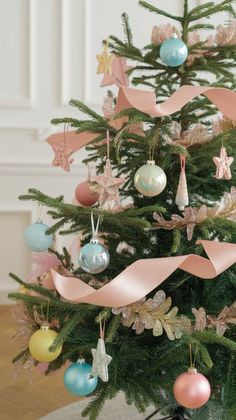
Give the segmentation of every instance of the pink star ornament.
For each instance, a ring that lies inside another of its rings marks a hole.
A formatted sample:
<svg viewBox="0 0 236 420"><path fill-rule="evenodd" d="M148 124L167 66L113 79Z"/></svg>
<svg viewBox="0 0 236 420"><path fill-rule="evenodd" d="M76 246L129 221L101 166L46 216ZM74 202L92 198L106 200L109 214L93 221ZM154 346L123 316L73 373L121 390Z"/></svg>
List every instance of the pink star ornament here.
<svg viewBox="0 0 236 420"><path fill-rule="evenodd" d="M128 76L126 72L133 67L131 66L126 65L126 59L122 57L116 56L114 56L111 65L111 73L104 74L104 76L100 86L102 87L106 86L113 85L115 84L117 87L124 86L129 86L129 80Z"/></svg>
<svg viewBox="0 0 236 420"><path fill-rule="evenodd" d="M106 158L106 163L103 174L97 176L91 177L91 181L93 181L97 183L99 187L99 203L101 207L105 210L110 211L119 211L121 207L120 197L119 192L119 188L125 181L125 179L116 177L113 176L112 171L110 160Z"/></svg>
<svg viewBox="0 0 236 420"><path fill-rule="evenodd" d="M225 179L230 180L232 177L230 167L234 160L234 158L232 157L228 157L227 154L226 148L223 146L222 145L220 152L220 157L213 157L213 160L216 166L216 174L213 176L217 179Z"/></svg>

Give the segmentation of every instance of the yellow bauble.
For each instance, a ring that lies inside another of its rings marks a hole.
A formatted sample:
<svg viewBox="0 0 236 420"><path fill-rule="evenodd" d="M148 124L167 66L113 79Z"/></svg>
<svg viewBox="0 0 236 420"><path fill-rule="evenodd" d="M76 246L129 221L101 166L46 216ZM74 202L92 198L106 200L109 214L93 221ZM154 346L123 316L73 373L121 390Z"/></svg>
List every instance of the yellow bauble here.
<svg viewBox="0 0 236 420"><path fill-rule="evenodd" d="M43 326L31 336L29 343L29 350L34 359L40 362L50 362L56 359L60 354L62 349L62 345L55 351L49 351L50 346L52 345L58 334L54 330L50 330L48 326L43 325Z"/></svg>

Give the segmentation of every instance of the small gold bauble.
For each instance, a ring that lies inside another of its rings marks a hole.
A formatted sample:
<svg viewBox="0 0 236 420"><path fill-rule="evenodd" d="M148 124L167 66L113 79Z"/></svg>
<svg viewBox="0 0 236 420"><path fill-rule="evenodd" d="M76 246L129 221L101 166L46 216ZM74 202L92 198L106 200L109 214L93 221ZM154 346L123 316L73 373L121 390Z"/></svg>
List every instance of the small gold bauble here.
<svg viewBox="0 0 236 420"><path fill-rule="evenodd" d="M40 362L50 362L56 359L60 354L62 349L62 345L55 351L49 351L50 346L51 346L58 335L56 331L52 330L47 326L44 325L32 335L29 342L29 350L31 354L34 359Z"/></svg>

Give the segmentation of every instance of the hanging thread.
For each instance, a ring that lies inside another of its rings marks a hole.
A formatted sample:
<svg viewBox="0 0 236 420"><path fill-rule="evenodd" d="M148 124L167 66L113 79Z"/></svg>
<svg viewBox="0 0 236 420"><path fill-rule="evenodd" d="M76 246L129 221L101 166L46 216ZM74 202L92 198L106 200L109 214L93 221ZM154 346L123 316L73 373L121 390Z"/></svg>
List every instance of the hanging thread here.
<svg viewBox="0 0 236 420"><path fill-rule="evenodd" d="M106 136L107 152L107 159L110 159L110 139L109 132L108 128L106 132Z"/></svg>

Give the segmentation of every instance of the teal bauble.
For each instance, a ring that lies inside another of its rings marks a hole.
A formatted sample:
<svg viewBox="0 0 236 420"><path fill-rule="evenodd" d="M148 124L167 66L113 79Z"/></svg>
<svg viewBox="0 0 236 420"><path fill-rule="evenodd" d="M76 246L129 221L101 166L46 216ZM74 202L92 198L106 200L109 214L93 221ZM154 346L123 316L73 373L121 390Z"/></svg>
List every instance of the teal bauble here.
<svg viewBox="0 0 236 420"><path fill-rule="evenodd" d="M167 181L165 173L159 166L155 165L155 161L147 161L147 163L139 168L136 172L134 178L134 184L136 188L141 194L145 196L152 197L157 195L161 193L164 189Z"/></svg>
<svg viewBox="0 0 236 420"><path fill-rule="evenodd" d="M173 37L164 41L161 45L160 50L160 57L163 63L171 67L176 67L182 65L186 60L188 56L188 49L185 43L181 39Z"/></svg>
<svg viewBox="0 0 236 420"><path fill-rule="evenodd" d="M79 359L77 363L73 363L69 366L65 372L64 377L64 384L67 390L71 393L78 396L86 396L92 393L96 389L98 382L98 376L92 376L91 373L92 368L91 364L85 363L84 359Z"/></svg>
<svg viewBox="0 0 236 420"><path fill-rule="evenodd" d="M24 233L24 237L26 245L33 251L35 252L39 252L46 251L52 244L53 239L53 235L49 234L51 235L46 234L46 232L49 228L50 227L40 222L37 222L32 224L27 227Z"/></svg>
<svg viewBox="0 0 236 420"><path fill-rule="evenodd" d="M95 239L92 239L89 243L83 246L80 251L79 258L79 264L82 269L86 272L94 274L100 273L106 269L109 263L110 259L109 253L107 249Z"/></svg>

